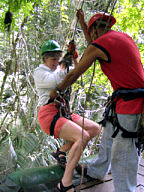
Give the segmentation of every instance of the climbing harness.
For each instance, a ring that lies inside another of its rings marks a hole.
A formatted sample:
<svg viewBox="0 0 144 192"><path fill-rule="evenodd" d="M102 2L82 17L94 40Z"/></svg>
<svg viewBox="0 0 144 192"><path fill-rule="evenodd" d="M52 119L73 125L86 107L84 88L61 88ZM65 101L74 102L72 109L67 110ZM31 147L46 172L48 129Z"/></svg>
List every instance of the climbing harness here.
<svg viewBox="0 0 144 192"><path fill-rule="evenodd" d="M69 107L67 107L68 103L66 103L64 97L60 95L58 100L57 97L54 101L55 104L58 109L58 113L55 116L51 124L51 129L49 130L51 130L50 134L53 135L54 133L54 127L56 123L56 122L60 116L64 116L64 117L69 119L71 118L70 116L71 114L69 110ZM86 95L86 100L84 105L83 116L82 114L83 118L82 133L82 151L84 147L83 144L84 127L84 114L86 106L87 97ZM69 57L65 57L61 62L65 62L67 67L71 66L72 60L73 59ZM76 22L75 29L72 36L72 41L69 43L73 44L74 42L74 38L76 31L78 19ZM82 172L81 183L82 184L83 177L84 173L83 174L84 170L82 168ZM83 152L82 154L82 165L83 163ZM94 66L94 72L95 70L95 64ZM84 0L82 5L83 7L84 2ZM93 76L94 78L94 74L93 72ZM92 85L92 81L91 79L91 83ZM67 72L69 72L68 69ZM67 54L66 56L68 56ZM82 10L82 7L81 8ZM65 44L64 45L65 47ZM63 48L64 50L64 47ZM90 92L90 89L89 90Z"/></svg>
<svg viewBox="0 0 144 192"><path fill-rule="evenodd" d="M68 119L72 120L71 115L69 103L70 97L71 87L67 89L64 93L60 94L58 98L54 99L54 103L56 106L58 110L58 112L54 117L50 127L50 135L53 135L54 133L54 128L57 120L62 116ZM69 71L69 67L72 66L72 61L73 53L75 50L74 36L75 36L77 24L78 20L76 22L75 29L73 33L73 37L71 41L69 43L69 48L67 52L60 62L58 63L60 64L64 62L65 65L67 70L67 74ZM81 8L81 10L84 3L84 0L83 0ZM81 1L82 0L80 0L78 5L79 7L79 5ZM65 45L64 43L63 50ZM75 17L74 15L74 17L73 20Z"/></svg>
<svg viewBox="0 0 144 192"><path fill-rule="evenodd" d="M64 117L70 120L72 120L71 115L72 114L70 110L69 103L69 91L71 90L67 89L66 91L53 100L50 101L54 102L54 104L58 110L57 114L53 117L53 119L51 123L50 130L50 135L52 136L54 135L54 131L55 125L57 121L60 117Z"/></svg>
<svg viewBox="0 0 144 192"><path fill-rule="evenodd" d="M86 106L87 99L91 88L92 82L94 77L95 69L95 65L96 61L95 60L94 65L93 76L92 76L89 89L87 95L86 93L86 98L83 110L81 113L82 113L83 119L82 134L82 151L83 149L83 138L84 124L84 117ZM108 5L101 19L100 18L100 22L102 22L102 20L109 6L112 1L113 0L110 0ZM83 181L84 172L83 165L82 168L82 173L80 185L81 185ZM111 16L114 9L115 5L117 1L118 0L115 0L115 4L114 2L110 17L108 18L110 19ZM77 20L74 33L73 34L73 40L74 38L74 37L76 30L78 20ZM82 166L83 164L83 152L82 154ZM110 20L109 21L108 19L107 23L111 21ZM99 24L100 26L100 23Z"/></svg>
<svg viewBox="0 0 144 192"><path fill-rule="evenodd" d="M144 88L133 89L121 88L113 92L112 96L108 98L107 105L106 103L106 108L104 114L103 113L104 118L103 120L99 122L104 128L105 126L107 121L111 122L113 126L115 129L114 134L113 132L112 138L115 138L120 130L122 131L122 132L121 136L125 138L138 138L138 142L136 144L137 148L142 151L144 150L144 125L140 124L139 128L137 132L130 132L124 129L120 124L118 120L116 112L115 113L116 105L117 101L121 98L125 101L129 101L138 98L144 98ZM143 115L142 113L141 122L144 117L144 113Z"/></svg>
<svg viewBox="0 0 144 192"><path fill-rule="evenodd" d="M65 92L61 93L60 94L58 97L51 101L51 100L47 103L52 102L54 102L54 104L58 110L57 114L54 117L51 124L50 129L50 135L53 136L54 134L54 128L57 121L60 117L64 117L70 120L72 120L71 115L72 114L70 111L69 101L70 99L71 88L72 87L67 88ZM73 40L69 42L69 47L66 54L65 55L59 63L61 65L63 62L65 66L68 74L69 71L69 67L72 66L72 59L75 49L75 47L74 40ZM76 56L78 56L77 54Z"/></svg>
<svg viewBox="0 0 144 192"><path fill-rule="evenodd" d="M69 101L70 99L71 87L67 88L65 92L61 93L60 94L58 97L53 100L50 99L48 103L49 104L50 102L54 102L54 104L58 110L57 114L53 117L53 119L51 123L50 130L50 135L53 136L54 134L54 128L57 121L60 117L64 117L70 120L72 120L71 115L72 113L70 111ZM69 67L72 66L72 59L75 49L75 47L74 40L73 40L69 42L69 47L66 54L65 55L59 63L61 65L63 62L65 66L68 74L69 71Z"/></svg>
<svg viewBox="0 0 144 192"><path fill-rule="evenodd" d="M54 104L58 110L58 111L55 116L54 116L50 126L50 135L52 136L54 135L54 131L55 125L57 121L60 117L64 117L70 120L72 120L71 115L72 113L70 111L69 101L70 99L71 87L67 88L65 92L61 92L57 98L53 99L49 99L48 101L49 102L44 105L47 105L51 103L55 103ZM59 64L63 63L63 61L67 70L67 74L69 71L69 66L73 65L72 64L72 61L71 56L68 52L65 57L61 60Z"/></svg>

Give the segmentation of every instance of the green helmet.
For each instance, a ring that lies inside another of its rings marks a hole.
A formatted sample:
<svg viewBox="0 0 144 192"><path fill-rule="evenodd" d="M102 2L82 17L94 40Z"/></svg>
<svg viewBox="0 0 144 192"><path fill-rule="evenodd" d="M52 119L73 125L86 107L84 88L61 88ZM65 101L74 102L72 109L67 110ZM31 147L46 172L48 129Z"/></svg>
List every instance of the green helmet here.
<svg viewBox="0 0 144 192"><path fill-rule="evenodd" d="M60 45L54 40L48 40L50 41L46 41L42 46L41 51L41 55L42 55L47 52L62 52Z"/></svg>

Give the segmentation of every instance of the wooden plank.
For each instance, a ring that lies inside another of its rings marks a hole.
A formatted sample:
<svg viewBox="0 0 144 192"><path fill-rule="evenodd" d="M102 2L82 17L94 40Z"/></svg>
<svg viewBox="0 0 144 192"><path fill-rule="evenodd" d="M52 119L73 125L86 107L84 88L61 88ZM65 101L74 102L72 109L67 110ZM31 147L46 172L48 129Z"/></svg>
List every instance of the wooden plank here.
<svg viewBox="0 0 144 192"><path fill-rule="evenodd" d="M135 192L144 192L144 187L143 186L139 186L137 187Z"/></svg>
<svg viewBox="0 0 144 192"><path fill-rule="evenodd" d="M82 185L81 186L80 191L83 192L112 192L114 189L114 187L112 179L112 175L110 173L106 178L103 183L99 182L95 180L95 181L88 182ZM143 167L144 160L142 159L140 163L140 164L137 177L137 187L135 192L144 192L144 165Z"/></svg>
<svg viewBox="0 0 144 192"><path fill-rule="evenodd" d="M138 174L143 176L144 178L144 167L140 167L138 171Z"/></svg>
<svg viewBox="0 0 144 192"><path fill-rule="evenodd" d="M144 166L144 159L142 158L141 157L140 162L139 164L143 166Z"/></svg>
<svg viewBox="0 0 144 192"><path fill-rule="evenodd" d="M105 185L106 185L106 190L109 185L108 183L111 181L112 181L112 177L110 173L108 176L107 174L107 176L103 181L96 179L90 180L86 182L84 180L84 183L80 186L81 185L77 186L76 190L77 188L78 192L79 190L82 191L87 191L88 190L93 191L94 188L96 188L95 191L96 189L97 191L97 186L98 188L98 191L99 189L100 188L101 188L102 187L101 186ZM100 185L100 187L99 188L98 186L99 186ZM100 184L102 184L104 185L102 185ZM111 183L110 184L111 186ZM103 186L102 188L103 189Z"/></svg>
<svg viewBox="0 0 144 192"><path fill-rule="evenodd" d="M88 180L84 178L83 182L80 187L79 183L77 186L78 186L78 189L82 189L81 190L92 187L92 186L97 185L102 183L107 182L112 180L112 175L110 174L108 174L104 180L95 179L89 180L91 179ZM76 186L76 183L75 184Z"/></svg>
<svg viewBox="0 0 144 192"><path fill-rule="evenodd" d="M138 175L142 175L144 178L144 159L141 158L139 165L138 174Z"/></svg>
<svg viewBox="0 0 144 192"><path fill-rule="evenodd" d="M105 182L100 184L87 189L81 190L79 191L84 192L112 192L114 190L113 181L111 180L112 181Z"/></svg>
<svg viewBox="0 0 144 192"><path fill-rule="evenodd" d="M144 185L144 176L138 174L137 177L137 185L141 185L140 184Z"/></svg>
<svg viewBox="0 0 144 192"><path fill-rule="evenodd" d="M93 186L89 187L91 188L82 189L79 191L84 192L112 192L114 189L113 181L111 180L106 182ZM144 192L144 177L140 175L138 175L138 184L135 192Z"/></svg>
<svg viewBox="0 0 144 192"><path fill-rule="evenodd" d="M112 180L112 175L110 174L108 174L105 179L104 181L107 181Z"/></svg>
<svg viewBox="0 0 144 192"><path fill-rule="evenodd" d="M97 180L94 180L87 182L80 185L76 187L77 191L81 190L85 190L89 188L93 188L92 187L100 184L104 182L103 181Z"/></svg>

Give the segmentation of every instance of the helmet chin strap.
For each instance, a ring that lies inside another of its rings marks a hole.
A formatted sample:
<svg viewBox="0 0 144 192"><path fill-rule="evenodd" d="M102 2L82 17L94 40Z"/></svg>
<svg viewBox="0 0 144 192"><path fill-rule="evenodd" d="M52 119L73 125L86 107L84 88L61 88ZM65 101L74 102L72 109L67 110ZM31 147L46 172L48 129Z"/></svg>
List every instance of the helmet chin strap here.
<svg viewBox="0 0 144 192"><path fill-rule="evenodd" d="M103 32L100 32L98 29L98 25L94 30L95 30L96 38L98 38L107 31L104 30Z"/></svg>
<svg viewBox="0 0 144 192"><path fill-rule="evenodd" d="M100 25L98 25L95 30L95 32L97 36L98 37L99 37L104 34L108 32L109 30L109 26L107 24L103 30L99 30L98 32L98 26Z"/></svg>
<svg viewBox="0 0 144 192"><path fill-rule="evenodd" d="M99 37L98 32L98 30L96 26L95 32L97 39Z"/></svg>

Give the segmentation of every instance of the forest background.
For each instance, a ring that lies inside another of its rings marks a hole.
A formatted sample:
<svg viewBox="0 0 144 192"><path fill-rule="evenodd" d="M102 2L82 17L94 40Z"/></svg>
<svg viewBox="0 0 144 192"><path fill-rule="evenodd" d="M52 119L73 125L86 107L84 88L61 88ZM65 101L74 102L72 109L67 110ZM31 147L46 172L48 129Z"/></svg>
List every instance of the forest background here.
<svg viewBox="0 0 144 192"><path fill-rule="evenodd" d="M92 15L99 11L105 11L113 14L117 21L112 29L128 33L135 41L140 51L142 62L144 65L144 0L87 0L83 1L73 0L0 0L0 12L1 16L0 21L0 179L12 172L19 169L53 165L52 156L49 154L63 143L61 139L54 140L54 138L45 134L40 128L37 121L38 101L37 93L35 87L33 77L33 70L41 63L40 50L43 43L49 39L53 39L59 42L65 54L66 53L68 43L74 38L79 53L79 57L81 57L87 45L80 27L76 18L76 9L83 8L87 22ZM98 63L92 65L90 69L72 86L71 102L71 107L75 113L81 114L95 121L101 120L104 109L104 104L108 96L112 93L112 89L108 80L103 74ZM98 152L101 139L101 133L100 136L92 140L84 151L84 156L94 155ZM12 12L12 21L11 26L4 25L5 16L7 11Z"/></svg>

